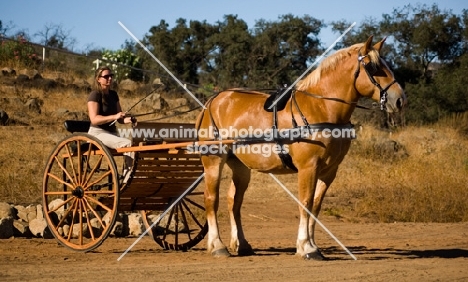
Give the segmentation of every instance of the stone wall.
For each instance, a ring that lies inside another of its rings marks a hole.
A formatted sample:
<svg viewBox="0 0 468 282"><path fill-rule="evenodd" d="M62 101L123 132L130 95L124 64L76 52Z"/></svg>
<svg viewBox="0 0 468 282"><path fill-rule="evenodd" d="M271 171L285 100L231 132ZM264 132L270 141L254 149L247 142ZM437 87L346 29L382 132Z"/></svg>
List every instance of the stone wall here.
<svg viewBox="0 0 468 282"><path fill-rule="evenodd" d="M13 237L25 237L29 238L34 237L48 239L52 239L53 236L48 227L45 218L44 219L42 204L25 206L17 205L12 205L4 202L0 202L0 239L7 239ZM120 213L117 218L110 236L121 237L139 237L145 230L140 213Z"/></svg>

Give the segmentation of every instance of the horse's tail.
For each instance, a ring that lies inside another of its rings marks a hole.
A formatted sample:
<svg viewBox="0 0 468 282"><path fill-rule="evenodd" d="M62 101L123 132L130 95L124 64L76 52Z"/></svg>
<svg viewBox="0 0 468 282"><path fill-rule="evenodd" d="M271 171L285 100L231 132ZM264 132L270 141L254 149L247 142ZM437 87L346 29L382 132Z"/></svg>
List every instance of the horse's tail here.
<svg viewBox="0 0 468 282"><path fill-rule="evenodd" d="M205 106L200 113L197 118L195 123L195 127L198 133L199 131L200 133L200 128L203 120L204 120L206 114L208 114L211 120L211 124L215 129L216 127L214 121L212 117L210 108L213 101L222 91L220 91L209 98L206 102L204 106ZM205 112L209 111L208 112L208 113Z"/></svg>

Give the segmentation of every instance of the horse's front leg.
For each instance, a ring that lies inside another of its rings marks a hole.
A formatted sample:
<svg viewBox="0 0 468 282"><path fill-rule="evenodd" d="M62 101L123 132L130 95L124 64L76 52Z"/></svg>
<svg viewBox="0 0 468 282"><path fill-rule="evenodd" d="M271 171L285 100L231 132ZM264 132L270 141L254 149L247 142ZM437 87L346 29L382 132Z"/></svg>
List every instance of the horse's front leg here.
<svg viewBox="0 0 468 282"><path fill-rule="evenodd" d="M228 193L228 205L231 227L231 233L230 248L234 251L236 251L239 256L246 256L254 254L252 248L246 239L243 230L241 216L241 209L245 193L249 184L252 171L236 158L231 158L228 160L228 164L232 171L232 181Z"/></svg>
<svg viewBox="0 0 468 282"><path fill-rule="evenodd" d="M220 238L217 216L217 213L219 205L219 189L221 177L221 174L226 158L218 156L211 155L209 156L202 156L202 161L205 171L205 190L204 192L206 215L208 225L207 244L207 251L216 257L228 257L231 255L223 243Z"/></svg>
<svg viewBox="0 0 468 282"><path fill-rule="evenodd" d="M300 218L297 241L296 245L297 249L296 253L305 259L323 260L324 258L319 249L313 241L313 237L310 236L309 227L310 212L312 211L313 201L317 180L317 168L315 167L308 168L299 170L298 175L298 199L300 202L307 210L300 206L299 209Z"/></svg>

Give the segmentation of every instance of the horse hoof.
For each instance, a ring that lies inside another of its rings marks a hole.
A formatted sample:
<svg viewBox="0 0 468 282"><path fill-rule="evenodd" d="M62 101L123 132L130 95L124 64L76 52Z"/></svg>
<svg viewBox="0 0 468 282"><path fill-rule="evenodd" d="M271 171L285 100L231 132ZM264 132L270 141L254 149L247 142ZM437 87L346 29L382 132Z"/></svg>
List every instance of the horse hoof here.
<svg viewBox="0 0 468 282"><path fill-rule="evenodd" d="M230 257L231 255L227 249L225 248L223 248L221 249L216 250L211 252L213 253L211 253L213 257L217 258Z"/></svg>
<svg viewBox="0 0 468 282"><path fill-rule="evenodd" d="M303 257L306 260L310 260L323 261L327 259L322 255L320 251L317 250L317 251L305 254Z"/></svg>

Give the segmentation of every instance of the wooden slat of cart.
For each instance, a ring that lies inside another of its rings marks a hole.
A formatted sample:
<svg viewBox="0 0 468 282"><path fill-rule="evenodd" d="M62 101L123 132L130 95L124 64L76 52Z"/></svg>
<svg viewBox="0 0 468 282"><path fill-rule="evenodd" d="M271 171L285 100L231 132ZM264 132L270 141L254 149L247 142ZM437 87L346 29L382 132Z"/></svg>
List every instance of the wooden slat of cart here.
<svg viewBox="0 0 468 282"><path fill-rule="evenodd" d="M146 209L158 207L164 209L171 201L184 193L200 176L203 172L203 168L200 155L189 152L180 147L177 149L173 148L148 151L140 151L135 154L136 162L132 178L128 186L121 191L120 202L120 210Z"/></svg>

